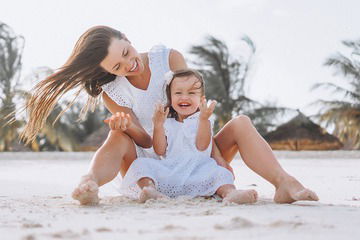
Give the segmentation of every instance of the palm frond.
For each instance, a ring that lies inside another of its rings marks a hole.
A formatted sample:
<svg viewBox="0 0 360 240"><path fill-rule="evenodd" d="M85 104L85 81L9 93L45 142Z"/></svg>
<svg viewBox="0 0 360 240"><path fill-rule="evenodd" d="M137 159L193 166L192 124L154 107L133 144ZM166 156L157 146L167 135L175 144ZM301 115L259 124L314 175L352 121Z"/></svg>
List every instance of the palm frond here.
<svg viewBox="0 0 360 240"><path fill-rule="evenodd" d="M340 86L330 82L326 82L322 83L318 83L314 84L311 90L314 90L319 88L328 89L332 90L332 93L337 93L341 94L345 97L349 97L354 100L359 100L360 102L360 93L352 91Z"/></svg>
<svg viewBox="0 0 360 240"><path fill-rule="evenodd" d="M336 73L341 74L346 77L351 77L355 79L360 80L360 70L358 66L350 59L340 53L337 54L329 58L325 61L324 65L329 66L336 67L334 68L338 70Z"/></svg>

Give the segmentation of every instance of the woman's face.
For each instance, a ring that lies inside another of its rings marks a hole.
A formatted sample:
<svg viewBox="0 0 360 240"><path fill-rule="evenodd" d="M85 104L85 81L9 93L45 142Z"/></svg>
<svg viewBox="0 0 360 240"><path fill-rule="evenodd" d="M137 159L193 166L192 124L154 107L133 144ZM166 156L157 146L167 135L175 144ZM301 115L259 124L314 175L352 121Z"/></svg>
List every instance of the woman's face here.
<svg viewBox="0 0 360 240"><path fill-rule="evenodd" d="M127 40L123 39L119 40L120 39L113 38L108 49L108 54L100 64L100 66L108 72L115 75L120 76L132 76L140 74L144 71L144 64L139 53L136 50Z"/></svg>
<svg viewBox="0 0 360 240"><path fill-rule="evenodd" d="M202 94L200 89L201 85L200 81L194 76L187 76L185 77L177 77L172 80L170 91L171 93L171 105L178 114L180 120L184 119L198 110L201 100Z"/></svg>

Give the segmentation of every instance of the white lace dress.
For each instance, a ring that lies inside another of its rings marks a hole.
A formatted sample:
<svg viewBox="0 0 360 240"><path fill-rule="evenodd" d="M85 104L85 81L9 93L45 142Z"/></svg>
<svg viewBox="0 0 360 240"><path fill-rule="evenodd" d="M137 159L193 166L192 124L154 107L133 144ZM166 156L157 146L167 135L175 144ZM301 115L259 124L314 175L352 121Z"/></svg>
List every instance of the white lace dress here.
<svg viewBox="0 0 360 240"><path fill-rule="evenodd" d="M152 136L153 130L152 118L155 104L158 103L166 104L165 83L165 73L170 72L169 59L170 49L162 45L158 45L153 47L148 53L150 72L151 70L151 76L149 84L146 90L139 89L135 87L128 81L126 77L122 77L118 76L115 80L102 86L103 91L116 103L120 106L131 108L142 126L149 135ZM159 158L154 152L152 148L145 149L136 145L137 157L146 157Z"/></svg>
<svg viewBox="0 0 360 240"><path fill-rule="evenodd" d="M147 90L138 89L129 82L126 77L117 76L115 80L102 86L103 91L116 103L120 106L126 107L131 109L139 120L140 123L150 136L152 136L153 129L152 118L155 104L160 102L164 104L166 103L165 85L165 73L170 72L169 59L170 49L162 45L153 46L148 53L150 71L151 75L150 81ZM145 149L136 145L137 157L143 157L160 158L155 153L152 148ZM121 193L120 190L122 179L121 175L119 174L111 183L111 185L115 191Z"/></svg>
<svg viewBox="0 0 360 240"><path fill-rule="evenodd" d="M187 196L195 197L198 196L208 196L213 195L220 186L227 184L234 184L232 173L228 170L217 165L216 161L210 157L212 144L204 151L197 150L195 143L198 124L198 119L199 112L189 117L182 122L178 122L173 117L166 120L164 126L168 144L165 157L161 159L147 158L139 158L134 161L127 172L122 182L121 189L122 193L133 197L137 197L141 189L137 186L137 181L144 177L148 177L154 180L156 187L158 191L170 197Z"/></svg>

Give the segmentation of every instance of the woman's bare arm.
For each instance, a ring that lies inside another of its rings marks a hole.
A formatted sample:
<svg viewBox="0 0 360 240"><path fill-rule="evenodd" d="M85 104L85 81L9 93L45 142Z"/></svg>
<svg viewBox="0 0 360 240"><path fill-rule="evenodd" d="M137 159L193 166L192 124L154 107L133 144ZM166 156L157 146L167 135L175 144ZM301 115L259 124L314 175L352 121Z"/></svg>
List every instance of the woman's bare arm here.
<svg viewBox="0 0 360 240"><path fill-rule="evenodd" d="M185 60L182 54L176 50L172 49L171 50L169 56L169 63L171 71L175 71L188 68Z"/></svg>
<svg viewBox="0 0 360 240"><path fill-rule="evenodd" d="M212 143L212 148L211 157L216 161L218 165L223 167L229 170L233 175L235 179L235 175L233 170L229 163L225 161L225 160L222 156L220 151L217 145L215 140L213 139L212 138L213 145Z"/></svg>
<svg viewBox="0 0 360 240"><path fill-rule="evenodd" d="M124 107L122 107L117 104L104 92L102 95L106 107L112 114L116 114L118 112L123 112L130 115L132 123L124 132L130 137L132 138L137 145L142 147L145 148L150 148L152 145L152 139L150 135L146 132L139 122L137 118L131 109ZM117 123L118 127L121 123ZM115 128L120 130L121 131L123 131L119 128Z"/></svg>

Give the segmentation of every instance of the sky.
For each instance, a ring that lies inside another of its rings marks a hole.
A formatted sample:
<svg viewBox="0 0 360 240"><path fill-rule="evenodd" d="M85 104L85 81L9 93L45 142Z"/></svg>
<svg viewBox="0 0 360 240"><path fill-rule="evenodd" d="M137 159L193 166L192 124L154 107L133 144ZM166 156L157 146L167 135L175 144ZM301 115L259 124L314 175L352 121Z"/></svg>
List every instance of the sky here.
<svg viewBox="0 0 360 240"><path fill-rule="evenodd" d="M314 114L316 110L308 105L319 99L328 99L332 96L325 90L310 91L314 83L331 81L340 85L344 82L341 77L334 77L334 69L322 66L326 59L337 52L347 50L341 45L341 40L356 40L360 38L359 18L360 0L221 0L111 0L64 0L60 1L38 0L0 0L0 20L10 26L15 32L25 38L22 78L26 82L26 76L38 67L45 66L55 69L59 67L66 61L78 37L89 28L96 25L106 25L124 32L135 47L140 52L148 51L152 46L160 43L179 51L188 59L192 59L189 50L191 46L204 43L206 35L212 35L226 42L234 56L244 55L247 51L241 43L240 39L245 33L255 42L257 49L251 74L246 86L248 96L260 102L271 101L281 106L299 109L309 115Z"/></svg>

